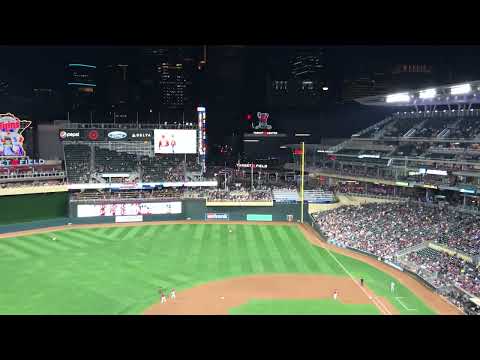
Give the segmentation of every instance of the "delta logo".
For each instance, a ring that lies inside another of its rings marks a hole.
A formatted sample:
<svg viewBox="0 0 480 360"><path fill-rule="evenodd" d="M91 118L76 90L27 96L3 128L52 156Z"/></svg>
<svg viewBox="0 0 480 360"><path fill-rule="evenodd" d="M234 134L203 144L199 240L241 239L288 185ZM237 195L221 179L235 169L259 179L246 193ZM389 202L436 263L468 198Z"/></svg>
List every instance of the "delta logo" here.
<svg viewBox="0 0 480 360"><path fill-rule="evenodd" d="M133 133L132 136L132 138L150 138L152 137L151 133Z"/></svg>

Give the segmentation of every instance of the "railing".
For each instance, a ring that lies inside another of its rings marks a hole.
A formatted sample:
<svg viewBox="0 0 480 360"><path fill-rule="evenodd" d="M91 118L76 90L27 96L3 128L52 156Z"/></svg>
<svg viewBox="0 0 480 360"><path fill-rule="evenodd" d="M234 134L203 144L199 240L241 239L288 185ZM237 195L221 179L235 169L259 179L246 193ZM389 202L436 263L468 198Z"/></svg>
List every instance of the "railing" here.
<svg viewBox="0 0 480 360"><path fill-rule="evenodd" d="M427 242L423 242L421 243L405 249L398 251L396 255L397 256L401 257L406 255L412 252L418 251L428 247L429 243L428 240Z"/></svg>
<svg viewBox="0 0 480 360"><path fill-rule="evenodd" d="M147 124L139 123L94 123L66 123L65 127L73 129L196 129L198 126L194 120L192 123L194 125L188 125L185 123L178 123L174 124L168 123L151 123Z"/></svg>
<svg viewBox="0 0 480 360"><path fill-rule="evenodd" d="M410 198L398 197L400 196L383 195L379 194L361 193L345 192L347 193L337 192L336 195L343 195L360 197L371 198L376 198L385 200L400 201L408 201L409 199Z"/></svg>

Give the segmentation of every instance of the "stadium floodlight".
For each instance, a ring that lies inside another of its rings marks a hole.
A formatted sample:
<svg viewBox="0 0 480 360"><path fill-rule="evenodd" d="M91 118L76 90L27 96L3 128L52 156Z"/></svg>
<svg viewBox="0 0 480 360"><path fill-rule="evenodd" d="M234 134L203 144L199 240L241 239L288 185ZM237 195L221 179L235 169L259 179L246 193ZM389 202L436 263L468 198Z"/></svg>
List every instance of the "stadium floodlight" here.
<svg viewBox="0 0 480 360"><path fill-rule="evenodd" d="M470 84L461 84L463 85L459 85L451 87L450 92L453 95L460 95L470 93L472 89Z"/></svg>
<svg viewBox="0 0 480 360"><path fill-rule="evenodd" d="M399 93L397 94L387 95L386 97L386 101L387 103L404 102L409 102L410 100L410 95L409 97L408 93Z"/></svg>
<svg viewBox="0 0 480 360"><path fill-rule="evenodd" d="M430 99L434 98L437 94L437 93L436 89L432 88L434 89L427 89L420 92L419 95L420 99Z"/></svg>
<svg viewBox="0 0 480 360"><path fill-rule="evenodd" d="M325 86L326 87L322 87L323 92L324 91L328 91L329 88Z"/></svg>

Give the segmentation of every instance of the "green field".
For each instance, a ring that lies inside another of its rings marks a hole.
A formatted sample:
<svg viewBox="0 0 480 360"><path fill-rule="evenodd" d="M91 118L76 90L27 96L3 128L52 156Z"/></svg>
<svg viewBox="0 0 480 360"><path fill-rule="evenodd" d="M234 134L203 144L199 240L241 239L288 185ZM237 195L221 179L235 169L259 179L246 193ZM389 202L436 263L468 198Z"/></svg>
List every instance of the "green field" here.
<svg viewBox="0 0 480 360"><path fill-rule="evenodd" d="M158 301L158 287L175 288L179 291L214 280L243 275L274 273L313 273L346 276L345 272L325 250L310 244L296 227L282 226L204 224L167 224L125 227L83 228L11 238L0 239L0 314L139 314L150 305ZM362 262L339 254L334 254L355 278L363 277L368 285L377 295L388 298L401 314L434 314L429 308L406 288L397 282L396 292L393 296L388 289L392 277ZM246 311L258 311L262 313L283 312L287 307L281 304L270 308L258 303L246 304ZM326 313L334 310L330 305L323 310L319 309L321 302L317 302L308 308L315 312ZM372 309L357 307L358 314L370 314ZM335 311L348 314L355 310L342 307Z"/></svg>
<svg viewBox="0 0 480 360"><path fill-rule="evenodd" d="M381 315L380 311L372 304L350 304L346 305L332 299L322 299L320 300L272 300L268 301L264 300L252 300L245 304L230 310L230 315L356 315L360 314L365 315Z"/></svg>

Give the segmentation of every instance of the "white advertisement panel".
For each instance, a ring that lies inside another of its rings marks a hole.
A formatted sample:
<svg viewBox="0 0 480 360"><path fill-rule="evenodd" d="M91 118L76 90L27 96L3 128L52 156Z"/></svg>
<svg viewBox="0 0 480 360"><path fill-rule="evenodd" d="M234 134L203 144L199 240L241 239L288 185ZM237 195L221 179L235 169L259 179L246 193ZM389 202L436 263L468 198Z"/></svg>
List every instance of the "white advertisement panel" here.
<svg viewBox="0 0 480 360"><path fill-rule="evenodd" d="M133 222L142 222L143 220L143 216L141 215L132 215L128 216L117 216L115 217L115 221L116 223Z"/></svg>
<svg viewBox="0 0 480 360"><path fill-rule="evenodd" d="M196 154L197 146L196 130L184 130L154 129L154 149L155 153L166 154Z"/></svg>
<svg viewBox="0 0 480 360"><path fill-rule="evenodd" d="M96 204L80 204L77 208L77 217L87 217L110 216L120 216L143 215L177 214L182 213L182 202L162 202L160 203L138 203Z"/></svg>

